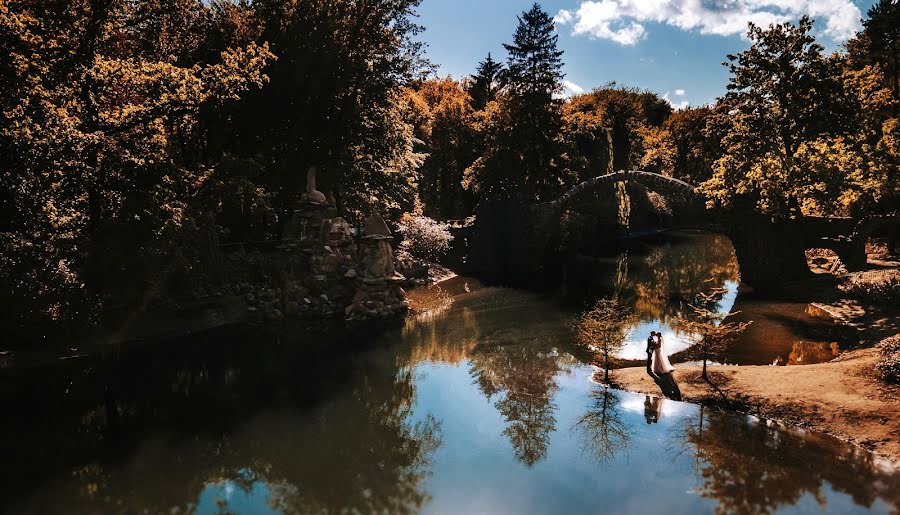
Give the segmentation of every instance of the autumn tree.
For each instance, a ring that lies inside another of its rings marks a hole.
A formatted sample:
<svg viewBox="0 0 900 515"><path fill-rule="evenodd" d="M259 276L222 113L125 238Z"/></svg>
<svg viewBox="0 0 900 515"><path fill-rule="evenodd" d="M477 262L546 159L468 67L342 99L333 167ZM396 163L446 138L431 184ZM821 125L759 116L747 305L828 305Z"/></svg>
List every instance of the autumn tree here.
<svg viewBox="0 0 900 515"><path fill-rule="evenodd" d="M598 355L602 359L604 368L604 382L609 385L609 369L616 361L615 354L623 348L625 340L629 333L632 314L624 305L613 299L601 299L593 307L579 318L576 328L576 338L578 343Z"/></svg>
<svg viewBox="0 0 900 515"><path fill-rule="evenodd" d="M864 30L847 43L848 53L856 68L873 65L878 67L882 73L883 83L889 90L895 100L900 101L900 4L895 0L879 0L867 10L867 18L862 21Z"/></svg>
<svg viewBox="0 0 900 515"><path fill-rule="evenodd" d="M602 143L608 133L612 170L627 170L639 168L644 154L644 142L648 129L659 129L673 111L666 101L654 93L630 88L618 87L612 84L606 87L596 89L588 93L574 96L565 106L566 119L574 124L570 130L581 130L592 127Z"/></svg>
<svg viewBox="0 0 900 515"><path fill-rule="evenodd" d="M718 156L718 142L714 127L708 129L707 124L711 111L709 107L697 107L673 111L660 127L647 127L643 134L644 155L641 161L643 168L680 179L694 185L698 185L710 179L712 175L712 164Z"/></svg>
<svg viewBox="0 0 900 515"><path fill-rule="evenodd" d="M472 203L471 195L463 189L462 184L465 170L474 162L478 148L474 125L474 115L471 105L471 99L462 84L448 77L444 79L433 79L423 82L418 88L405 90L406 111L416 137L422 145L416 149L426 155L419 171L418 193L426 215L443 219L464 217L471 213Z"/></svg>
<svg viewBox="0 0 900 515"><path fill-rule="evenodd" d="M847 43L847 53L843 61L843 79L850 115L851 130L848 139L842 143L855 151L855 157L848 166L837 159L831 159L829 163L833 169L837 164L849 179L850 187L843 193L842 204L855 214L866 212L889 212L897 210L900 202L900 186L896 171L900 166L900 81L899 49L900 41L900 3L883 0L876 3L868 12L869 18L863 21L864 29Z"/></svg>
<svg viewBox="0 0 900 515"><path fill-rule="evenodd" d="M2 238L0 277L5 305L17 307L3 312L5 327L17 328L32 323L65 322L93 317L96 300L129 283L143 284L149 272L167 274L191 265L190 251L177 244L205 217L203 205L197 201L220 156L209 155L197 133L198 119L204 111L219 109L267 81L263 70L273 57L264 43L223 50L212 62L183 64L174 53L189 57L197 43L174 27L141 32L171 11L155 12L148 6L122 0L92 0L85 2L52 2L11 1L0 6L0 75L2 114L0 121L0 155L5 165L2 174L2 211L9 215ZM192 19L204 19L202 3L179 2L180 13Z"/></svg>
<svg viewBox="0 0 900 515"><path fill-rule="evenodd" d="M778 219L786 219L812 209L807 192L825 185L833 178L806 164L830 136L837 135L842 129L841 103L842 89L836 60L823 54L823 50L811 33L814 22L806 16L796 25L789 23L772 25L767 30L751 24L748 35L753 43L747 51L728 56L731 75L726 94L717 105L715 115L725 128L722 144L723 155L713 164L713 176L705 185L705 190L715 204L724 206L747 205Z"/></svg>
<svg viewBox="0 0 900 515"><path fill-rule="evenodd" d="M421 78L429 68L422 55L422 45L416 38L422 28L414 22L415 10L421 0L380 0L372 2L317 0L298 2L287 0L257 0L252 3L253 17L261 26L259 40L269 42L278 59L269 69L270 84L241 103L233 114L234 129L226 143L243 158L259 156L266 166L267 186L277 192L281 212L288 213L305 186L308 167L316 166L320 190L333 195L338 205L352 218L364 217L372 207L387 214L410 210L414 204L416 172L422 156L415 155L412 129L405 121L399 105L402 88Z"/></svg>

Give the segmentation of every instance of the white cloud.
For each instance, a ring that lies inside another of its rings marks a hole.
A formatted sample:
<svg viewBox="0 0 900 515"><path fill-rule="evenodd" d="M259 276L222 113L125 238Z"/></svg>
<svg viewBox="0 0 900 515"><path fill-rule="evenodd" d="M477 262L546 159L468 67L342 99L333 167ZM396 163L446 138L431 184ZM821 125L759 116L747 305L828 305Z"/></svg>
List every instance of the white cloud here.
<svg viewBox="0 0 900 515"><path fill-rule="evenodd" d="M573 15L571 11L565 10L564 9L559 11L559 13L554 17L553 21L557 24L567 24L571 22L573 18Z"/></svg>
<svg viewBox="0 0 900 515"><path fill-rule="evenodd" d="M567 80L563 80L564 92L562 96L565 98L584 93L585 91L582 87L575 83L571 81Z"/></svg>
<svg viewBox="0 0 900 515"><path fill-rule="evenodd" d="M581 35L613 41L623 45L634 45L646 36L645 22L663 23L688 31L698 31L702 34L713 34L726 36L745 33L749 21L761 26L795 20L805 14L811 15L824 25L824 33L836 42L847 41L860 27L861 11L851 0L583 0L576 12L564 9L559 11L554 20L558 25L571 25L573 35Z"/></svg>
<svg viewBox="0 0 900 515"><path fill-rule="evenodd" d="M671 107L675 110L680 110L689 107L689 102L686 100L682 100L677 103L673 101L670 97L670 92L667 92L663 95L662 99L669 103ZM676 96L683 96L685 90L676 90L675 93Z"/></svg>

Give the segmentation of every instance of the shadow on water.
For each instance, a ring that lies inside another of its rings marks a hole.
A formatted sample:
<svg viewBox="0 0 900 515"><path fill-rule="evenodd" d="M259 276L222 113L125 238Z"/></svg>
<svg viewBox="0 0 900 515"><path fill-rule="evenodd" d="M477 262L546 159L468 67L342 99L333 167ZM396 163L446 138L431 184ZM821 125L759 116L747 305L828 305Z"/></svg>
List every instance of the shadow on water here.
<svg viewBox="0 0 900 515"><path fill-rule="evenodd" d="M461 278L410 295L420 312L402 328L376 338L307 333L276 336L236 327L82 360L61 361L48 367L0 370L0 402L6 414L0 428L0 455L7 466L0 469L0 513L300 513L315 512L546 513L613 512L720 513L817 512L886 512L900 507L900 476L867 453L824 436L774 428L755 419L704 410L692 405L609 390L590 381L594 369L572 344L573 308L548 297L501 288L483 288L475 281Z"/></svg>

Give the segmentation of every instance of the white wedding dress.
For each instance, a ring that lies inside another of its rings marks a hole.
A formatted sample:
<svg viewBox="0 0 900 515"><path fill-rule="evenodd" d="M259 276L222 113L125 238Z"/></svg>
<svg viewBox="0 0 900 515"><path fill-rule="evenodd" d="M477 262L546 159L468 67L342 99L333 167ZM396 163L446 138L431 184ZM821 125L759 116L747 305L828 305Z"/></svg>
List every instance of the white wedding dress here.
<svg viewBox="0 0 900 515"><path fill-rule="evenodd" d="M670 363L666 354L663 350L663 341L660 337L658 346L653 350L653 372L658 375L661 374L666 374L676 370Z"/></svg>

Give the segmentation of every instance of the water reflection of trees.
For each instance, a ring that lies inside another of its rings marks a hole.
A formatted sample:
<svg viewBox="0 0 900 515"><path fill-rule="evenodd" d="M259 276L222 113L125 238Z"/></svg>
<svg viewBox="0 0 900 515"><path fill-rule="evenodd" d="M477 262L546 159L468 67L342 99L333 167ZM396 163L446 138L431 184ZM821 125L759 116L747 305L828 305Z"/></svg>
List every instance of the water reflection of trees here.
<svg viewBox="0 0 900 515"><path fill-rule="evenodd" d="M583 257L573 262L568 274L570 293L590 300L598 296L613 296L632 308L639 321L659 320L677 325L676 318L691 314L688 304L701 293L710 293L723 287L727 281L735 282L739 281L738 264L730 240L725 236L714 234L697 234L687 237L679 236L666 242L620 253L614 260ZM723 292L719 292L719 301Z"/></svg>
<svg viewBox="0 0 900 515"><path fill-rule="evenodd" d="M361 361L328 352L323 355L293 346L258 341L235 352L224 342L191 350L126 357L114 363L100 363L74 376L57 370L12 396L1 391L3 404L19 413L16 424L0 424L0 454L32 467L0 475L5 504L22 513L118 512L125 505L129 511L157 513L188 507L207 486L224 483L249 491L257 480L269 486L271 505L287 512L356 512L409 513L418 511L427 500L423 483L430 471L430 458L442 441L439 422L428 416L415 424L409 420L415 394L412 371L398 367L391 352ZM327 370L317 366L321 362L330 363Z"/></svg>
<svg viewBox="0 0 900 515"><path fill-rule="evenodd" d="M719 288L718 301L724 292L720 290L727 281L737 282L739 277L737 261L730 241L722 235L703 234L694 236L688 243L663 245L654 247L642 257L619 286L622 299L633 302L636 316L644 320L661 320L669 322L680 316L690 315L689 303L702 293L711 293Z"/></svg>
<svg viewBox="0 0 900 515"><path fill-rule="evenodd" d="M696 417L689 419L684 432L684 440L693 456L696 472L702 483L698 490L700 495L717 501L716 513L726 514L769 514L782 507L795 505L805 494L810 494L824 509L825 499L823 491L826 481L835 491L847 493L857 505L871 507L878 498L900 510L900 474L880 469L872 455L860 450L812 435L800 435L774 430L750 417L741 417L701 408Z"/></svg>
<svg viewBox="0 0 900 515"><path fill-rule="evenodd" d="M554 378L562 369L559 353L552 349L542 349L510 342L506 344L488 344L477 347L470 357L472 373L480 389L488 399L499 397L495 402L495 406L505 419L506 425L503 434L509 438L518 459L530 466L546 457L550 433L555 429L555 415L556 408L553 397L558 388Z"/></svg>
<svg viewBox="0 0 900 515"><path fill-rule="evenodd" d="M592 402L587 411L576 424L575 429L581 440L582 449L593 457L597 462L604 463L616 457L620 451L627 450L631 436L627 423L623 420L620 405L620 398L619 394L607 388L603 388L593 392L591 397Z"/></svg>
<svg viewBox="0 0 900 515"><path fill-rule="evenodd" d="M534 295L515 291L489 288L456 297L454 309L446 311L423 324L412 321L405 326L402 337L405 347L399 359L411 367L420 360L431 360L455 363L467 358L474 382L502 415L506 424L503 434L510 440L517 458L530 467L546 456L549 438L556 426L554 396L558 388L555 378L579 362L573 355L576 351L573 347L572 313L561 310L555 303L543 301Z"/></svg>

